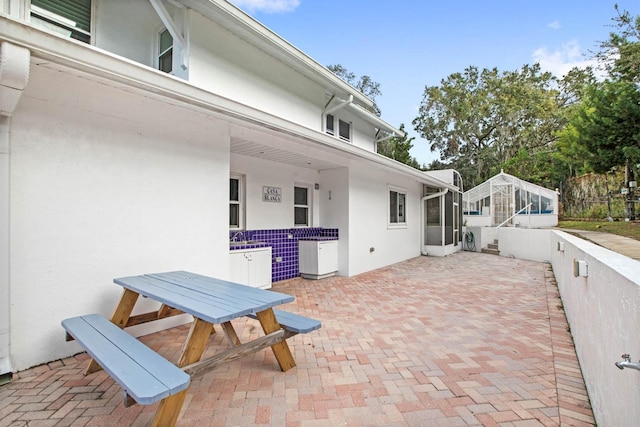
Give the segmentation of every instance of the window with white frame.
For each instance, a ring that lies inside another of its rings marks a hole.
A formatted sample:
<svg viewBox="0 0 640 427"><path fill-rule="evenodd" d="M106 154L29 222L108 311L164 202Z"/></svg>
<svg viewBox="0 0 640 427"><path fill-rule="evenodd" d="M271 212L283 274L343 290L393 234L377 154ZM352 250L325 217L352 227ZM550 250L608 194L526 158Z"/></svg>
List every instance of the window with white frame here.
<svg viewBox="0 0 640 427"><path fill-rule="evenodd" d="M297 185L294 188L294 226L301 227L310 226L310 216L311 210L310 195L309 186Z"/></svg>
<svg viewBox="0 0 640 427"><path fill-rule="evenodd" d="M406 226L406 201L407 197L405 191L399 188L389 187L389 225L393 227L397 227Z"/></svg>
<svg viewBox="0 0 640 427"><path fill-rule="evenodd" d="M241 175L231 175L230 180L229 213L229 229L243 229L244 225L244 177Z"/></svg>
<svg viewBox="0 0 640 427"><path fill-rule="evenodd" d="M168 30L165 29L159 33L158 56L158 68L159 70L170 74L173 70L172 66L173 62L173 38Z"/></svg>
<svg viewBox="0 0 640 427"><path fill-rule="evenodd" d="M351 141L351 123L341 119L337 118L331 114L326 114L325 119L325 133L330 135L335 136L342 140L347 141ZM336 120L337 122L337 130L336 127Z"/></svg>
<svg viewBox="0 0 640 427"><path fill-rule="evenodd" d="M346 141L351 141L351 124L345 121L341 120L339 120L339 138Z"/></svg>
<svg viewBox="0 0 640 427"><path fill-rule="evenodd" d="M335 131L334 116L330 114L326 114L325 121L325 131L326 133L331 135L335 135Z"/></svg>
<svg viewBox="0 0 640 427"><path fill-rule="evenodd" d="M30 5L30 11L31 21L34 25L52 32L87 43L91 43L91 22L92 0L31 0Z"/></svg>

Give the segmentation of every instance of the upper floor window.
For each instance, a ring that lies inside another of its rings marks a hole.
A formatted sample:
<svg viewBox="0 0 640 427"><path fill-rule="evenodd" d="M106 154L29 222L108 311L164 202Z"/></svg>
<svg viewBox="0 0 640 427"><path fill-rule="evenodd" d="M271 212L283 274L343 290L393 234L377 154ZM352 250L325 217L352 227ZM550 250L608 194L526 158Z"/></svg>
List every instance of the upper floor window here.
<svg viewBox="0 0 640 427"><path fill-rule="evenodd" d="M158 69L163 72L170 73L174 70L172 69L173 57L173 38L168 30L164 29L159 35L158 64Z"/></svg>
<svg viewBox="0 0 640 427"><path fill-rule="evenodd" d="M294 226L310 226L310 205L309 188L305 186L294 186Z"/></svg>
<svg viewBox="0 0 640 427"><path fill-rule="evenodd" d="M242 229L244 225L243 216L244 208L244 180L242 175L232 175L230 179L229 214L229 229Z"/></svg>
<svg viewBox="0 0 640 427"><path fill-rule="evenodd" d="M389 225L394 226L406 225L406 192L400 190L395 188L390 187L389 192L389 204L390 208L389 213Z"/></svg>
<svg viewBox="0 0 640 427"><path fill-rule="evenodd" d="M35 25L53 32L87 43L91 43L91 11L92 9L91 0L31 0L31 22Z"/></svg>
<svg viewBox="0 0 640 427"><path fill-rule="evenodd" d="M351 141L351 124L342 120L339 120L339 135L340 139L347 141Z"/></svg>
<svg viewBox="0 0 640 427"><path fill-rule="evenodd" d="M351 141L351 123L345 121L341 119L338 119L338 131L337 136L341 139L347 141ZM331 114L326 114L325 123L325 132L331 135L336 136L336 118Z"/></svg>

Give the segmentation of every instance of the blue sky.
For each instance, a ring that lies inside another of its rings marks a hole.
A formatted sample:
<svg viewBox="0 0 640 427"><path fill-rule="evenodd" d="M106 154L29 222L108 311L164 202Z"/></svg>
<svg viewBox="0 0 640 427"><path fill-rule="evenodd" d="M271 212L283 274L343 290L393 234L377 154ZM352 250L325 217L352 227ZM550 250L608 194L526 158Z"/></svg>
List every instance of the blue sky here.
<svg viewBox="0 0 640 427"><path fill-rule="evenodd" d="M402 122L415 139L412 154L422 164L437 158L439 154L431 152L426 141L417 137L410 122L416 117L425 86L435 86L452 73L459 72L472 65L482 68L497 67L500 71L515 70L526 64L540 63L543 69L561 76L573 66L584 66L590 63L590 51L596 50L600 41L607 40L615 12L614 3L635 16L640 15L640 0L339 0L231 0L238 6L276 33L323 65L341 64L356 75L368 75L380 84L382 95L376 99L384 120L398 128Z"/></svg>

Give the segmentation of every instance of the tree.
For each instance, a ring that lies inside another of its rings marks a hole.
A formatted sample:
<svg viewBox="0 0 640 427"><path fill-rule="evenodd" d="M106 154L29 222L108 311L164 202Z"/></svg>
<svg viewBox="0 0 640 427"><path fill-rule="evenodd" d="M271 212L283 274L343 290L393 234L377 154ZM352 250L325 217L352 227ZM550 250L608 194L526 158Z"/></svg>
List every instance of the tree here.
<svg viewBox="0 0 640 427"><path fill-rule="evenodd" d="M557 80L550 73L542 72L539 65L524 65L521 69L500 73L497 68L480 70L472 65L462 73L455 73L442 80L440 86L426 87L418 116L413 122L415 130L430 143L432 151L439 150L442 160L457 168L469 188L486 180L494 168L516 156L523 148L532 152L549 151L556 138L556 133L562 126L564 122L558 111L565 99L561 98Z"/></svg>
<svg viewBox="0 0 640 427"><path fill-rule="evenodd" d="M372 112L378 116L380 116L381 112L375 101L377 96L381 96L380 85L379 83L372 80L370 76L366 75L357 78L355 74L347 70L344 66L339 64L335 65L328 65L327 68L359 91L373 101L374 104Z"/></svg>
<svg viewBox="0 0 640 427"><path fill-rule="evenodd" d="M572 138L589 152L588 162L596 172L605 173L617 166L625 166L627 194L627 213L631 219L635 219L634 187L630 184L634 181L634 166L640 163L640 16L632 18L628 12L621 12L616 4L617 17L613 19L619 32L612 32L608 41L601 43L601 50L596 56L604 65L609 74L605 81L592 83L587 89L582 103L573 116L569 124Z"/></svg>
<svg viewBox="0 0 640 427"><path fill-rule="evenodd" d="M413 146L412 141L416 138L412 137L408 137L405 130L404 124L401 124L399 130L406 134L402 137L391 137L390 139L378 143L377 148L378 153L390 158L418 169L420 169L420 165L416 159L410 155L410 150Z"/></svg>

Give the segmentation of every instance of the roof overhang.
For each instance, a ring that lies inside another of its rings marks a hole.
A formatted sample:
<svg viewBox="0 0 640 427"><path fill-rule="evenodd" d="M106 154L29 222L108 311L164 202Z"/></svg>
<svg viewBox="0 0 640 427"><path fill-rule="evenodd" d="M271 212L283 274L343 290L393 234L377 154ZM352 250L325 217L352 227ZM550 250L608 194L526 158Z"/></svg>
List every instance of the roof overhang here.
<svg viewBox="0 0 640 427"><path fill-rule="evenodd" d="M204 16L237 36L277 59L291 68L301 73L324 88L329 92L343 98L353 95L356 103L372 108L375 103L366 96L290 43L232 4L228 1L208 0L174 0Z"/></svg>
<svg viewBox="0 0 640 427"><path fill-rule="evenodd" d="M87 44L52 34L5 16L0 16L1 30L0 41L6 41L31 50L31 65L61 70L129 91L137 92L172 104L206 113L231 123L237 128L257 129L275 136L278 140L266 147L283 149L295 155L295 164L315 157L313 153L321 152L330 154L328 160L316 168L346 167L344 159L363 159L381 168L413 178L418 182L439 188L448 188L457 192L457 187L429 176L423 172L378 154L339 140L317 130L311 129L207 91L178 78ZM245 139L255 144L251 139Z"/></svg>

